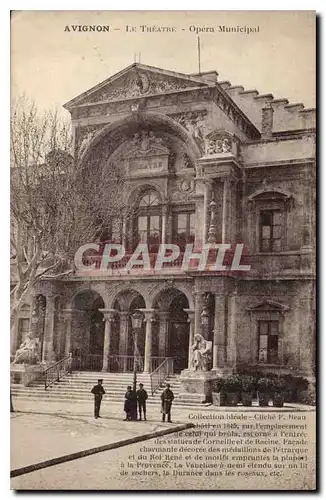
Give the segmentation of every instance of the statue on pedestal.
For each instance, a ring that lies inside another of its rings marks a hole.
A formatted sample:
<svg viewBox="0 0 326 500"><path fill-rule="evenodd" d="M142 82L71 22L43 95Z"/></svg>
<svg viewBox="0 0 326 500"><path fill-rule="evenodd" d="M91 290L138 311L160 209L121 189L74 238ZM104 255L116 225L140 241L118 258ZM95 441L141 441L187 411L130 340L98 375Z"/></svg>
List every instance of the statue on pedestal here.
<svg viewBox="0 0 326 500"><path fill-rule="evenodd" d="M16 351L14 361L15 364L36 364L39 362L38 345L38 338L32 338L30 334L28 334L25 339L20 346L20 348Z"/></svg>
<svg viewBox="0 0 326 500"><path fill-rule="evenodd" d="M190 369L193 371L208 371L210 366L212 347L212 342L205 340L201 334L195 334L194 338L195 342L191 347L191 358Z"/></svg>

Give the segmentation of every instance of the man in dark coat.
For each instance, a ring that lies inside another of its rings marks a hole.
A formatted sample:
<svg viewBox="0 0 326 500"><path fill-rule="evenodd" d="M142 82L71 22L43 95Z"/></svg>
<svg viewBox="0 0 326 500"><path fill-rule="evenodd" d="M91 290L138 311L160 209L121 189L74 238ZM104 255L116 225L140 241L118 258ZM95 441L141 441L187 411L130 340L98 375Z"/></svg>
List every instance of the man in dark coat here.
<svg viewBox="0 0 326 500"><path fill-rule="evenodd" d="M137 394L137 398L139 415L139 420L142 420L142 410L143 412L145 422L146 420L146 401L148 397L148 395L146 391L143 387L143 385L141 382L139 385L139 388L136 394Z"/></svg>
<svg viewBox="0 0 326 500"><path fill-rule="evenodd" d="M162 404L161 408L162 414L162 420L164 423L165 419L165 415L167 415L167 421L171 423L171 412L172 402L174 398L174 394L170 388L170 384L166 384L166 389L162 392L161 397Z"/></svg>
<svg viewBox="0 0 326 500"><path fill-rule="evenodd" d="M133 420L137 420L137 396L136 392L132 390L131 386L127 386L127 392L125 393L125 397L124 410L126 414L126 416L125 420L128 421Z"/></svg>
<svg viewBox="0 0 326 500"><path fill-rule="evenodd" d="M97 420L97 418L101 418L99 412L100 414L100 409L102 398L102 397L105 393L104 389L102 385L103 381L103 379L98 379L98 384L93 387L91 391L92 394L94 394L94 416Z"/></svg>

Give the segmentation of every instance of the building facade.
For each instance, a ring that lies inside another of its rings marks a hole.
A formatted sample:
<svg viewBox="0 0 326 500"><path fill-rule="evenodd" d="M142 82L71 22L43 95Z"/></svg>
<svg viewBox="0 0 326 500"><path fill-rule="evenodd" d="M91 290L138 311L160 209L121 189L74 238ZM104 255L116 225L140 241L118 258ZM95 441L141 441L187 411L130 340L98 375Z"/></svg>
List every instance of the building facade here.
<svg viewBox="0 0 326 500"><path fill-rule="evenodd" d="M192 371L194 336L199 333L210 345L209 371L216 373L250 366L265 370L289 371L308 376L314 375L315 357L315 297L314 278L315 218L315 110L264 94L225 82L219 82L217 72L187 75L135 63L69 102L64 107L71 113L75 155L81 165L91 166L93 158L101 154L107 163L108 175L112 164L119 167L125 181L124 196L127 207L110 222L106 237L107 241L122 243L131 253L140 242L148 244L151 259L155 257L160 243L175 243L181 250L180 256L170 265L158 270L124 269L122 261L103 271L93 261L89 274L79 270L61 279L41 281L30 300L21 309L12 343L12 353L16 351L27 331L40 340L40 357L48 364L72 352L78 369L113 371L131 371L135 345L131 316L137 309L142 311L142 325L138 331L137 346L141 369L151 373L166 357L174 357L174 372ZM251 270L237 273L231 270L183 269L179 264L186 246L191 243L197 252L207 243L228 245L243 244L244 262Z"/></svg>

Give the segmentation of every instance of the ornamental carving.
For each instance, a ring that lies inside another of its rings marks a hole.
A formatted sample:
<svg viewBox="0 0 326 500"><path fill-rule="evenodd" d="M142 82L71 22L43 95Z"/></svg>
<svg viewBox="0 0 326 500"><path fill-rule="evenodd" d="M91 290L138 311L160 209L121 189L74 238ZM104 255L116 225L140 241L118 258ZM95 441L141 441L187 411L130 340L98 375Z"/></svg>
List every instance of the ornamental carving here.
<svg viewBox="0 0 326 500"><path fill-rule="evenodd" d="M140 132L133 135L132 139L126 142L119 147L111 158L111 160L120 163L124 171L127 176L146 176L159 173L164 174L168 172L170 151L166 145L164 139L155 135L152 131L143 131Z"/></svg>
<svg viewBox="0 0 326 500"><path fill-rule="evenodd" d="M239 142L237 138L228 133L221 131L217 131L219 132L214 132L205 137L205 156L231 154L237 157L239 150Z"/></svg>
<svg viewBox="0 0 326 500"><path fill-rule="evenodd" d="M142 157L152 155L169 155L169 149L164 146L164 142L162 138L158 137L151 131L143 131L139 133L135 133L132 139L128 144L129 153L124 158L131 158Z"/></svg>
<svg viewBox="0 0 326 500"><path fill-rule="evenodd" d="M112 83L107 90L100 91L92 97L92 102L98 102L144 96L149 94L164 93L171 91L183 90L183 89L200 85L197 83L163 75L151 74L148 72L141 71L132 71L123 77L120 78L118 84Z"/></svg>
<svg viewBox="0 0 326 500"><path fill-rule="evenodd" d="M176 202L187 202L193 199L195 192L195 184L193 178L183 178L175 183L171 190L171 201Z"/></svg>
<svg viewBox="0 0 326 500"><path fill-rule="evenodd" d="M203 139L207 132L207 129L205 119L207 111L202 112L191 112L174 115L173 114L173 118L185 128L196 141L200 144L202 143Z"/></svg>
<svg viewBox="0 0 326 500"><path fill-rule="evenodd" d="M231 152L232 145L230 140L228 140L230 139L226 137L222 139L213 140L215 139L209 139L205 141L205 151L206 155L214 154L219 153L227 153Z"/></svg>

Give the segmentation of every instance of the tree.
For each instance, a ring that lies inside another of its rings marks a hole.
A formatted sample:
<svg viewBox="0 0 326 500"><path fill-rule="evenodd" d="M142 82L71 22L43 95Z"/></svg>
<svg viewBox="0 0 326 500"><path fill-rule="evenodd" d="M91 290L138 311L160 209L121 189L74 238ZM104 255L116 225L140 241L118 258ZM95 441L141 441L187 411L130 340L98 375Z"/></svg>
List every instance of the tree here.
<svg viewBox="0 0 326 500"><path fill-rule="evenodd" d="M91 170L79 164L72 154L72 139L70 123L60 117L58 111L47 111L40 113L36 106L25 97L20 97L13 103L11 117L11 257L14 264L15 273L11 295L11 318L13 327L13 320L24 300L43 276L50 276L54 279L73 272L72 262L75 252L82 244L94 240L104 230L113 214L117 214L123 205L122 188L122 179L118 171L111 164L109 176L101 154L97 155Z"/></svg>

